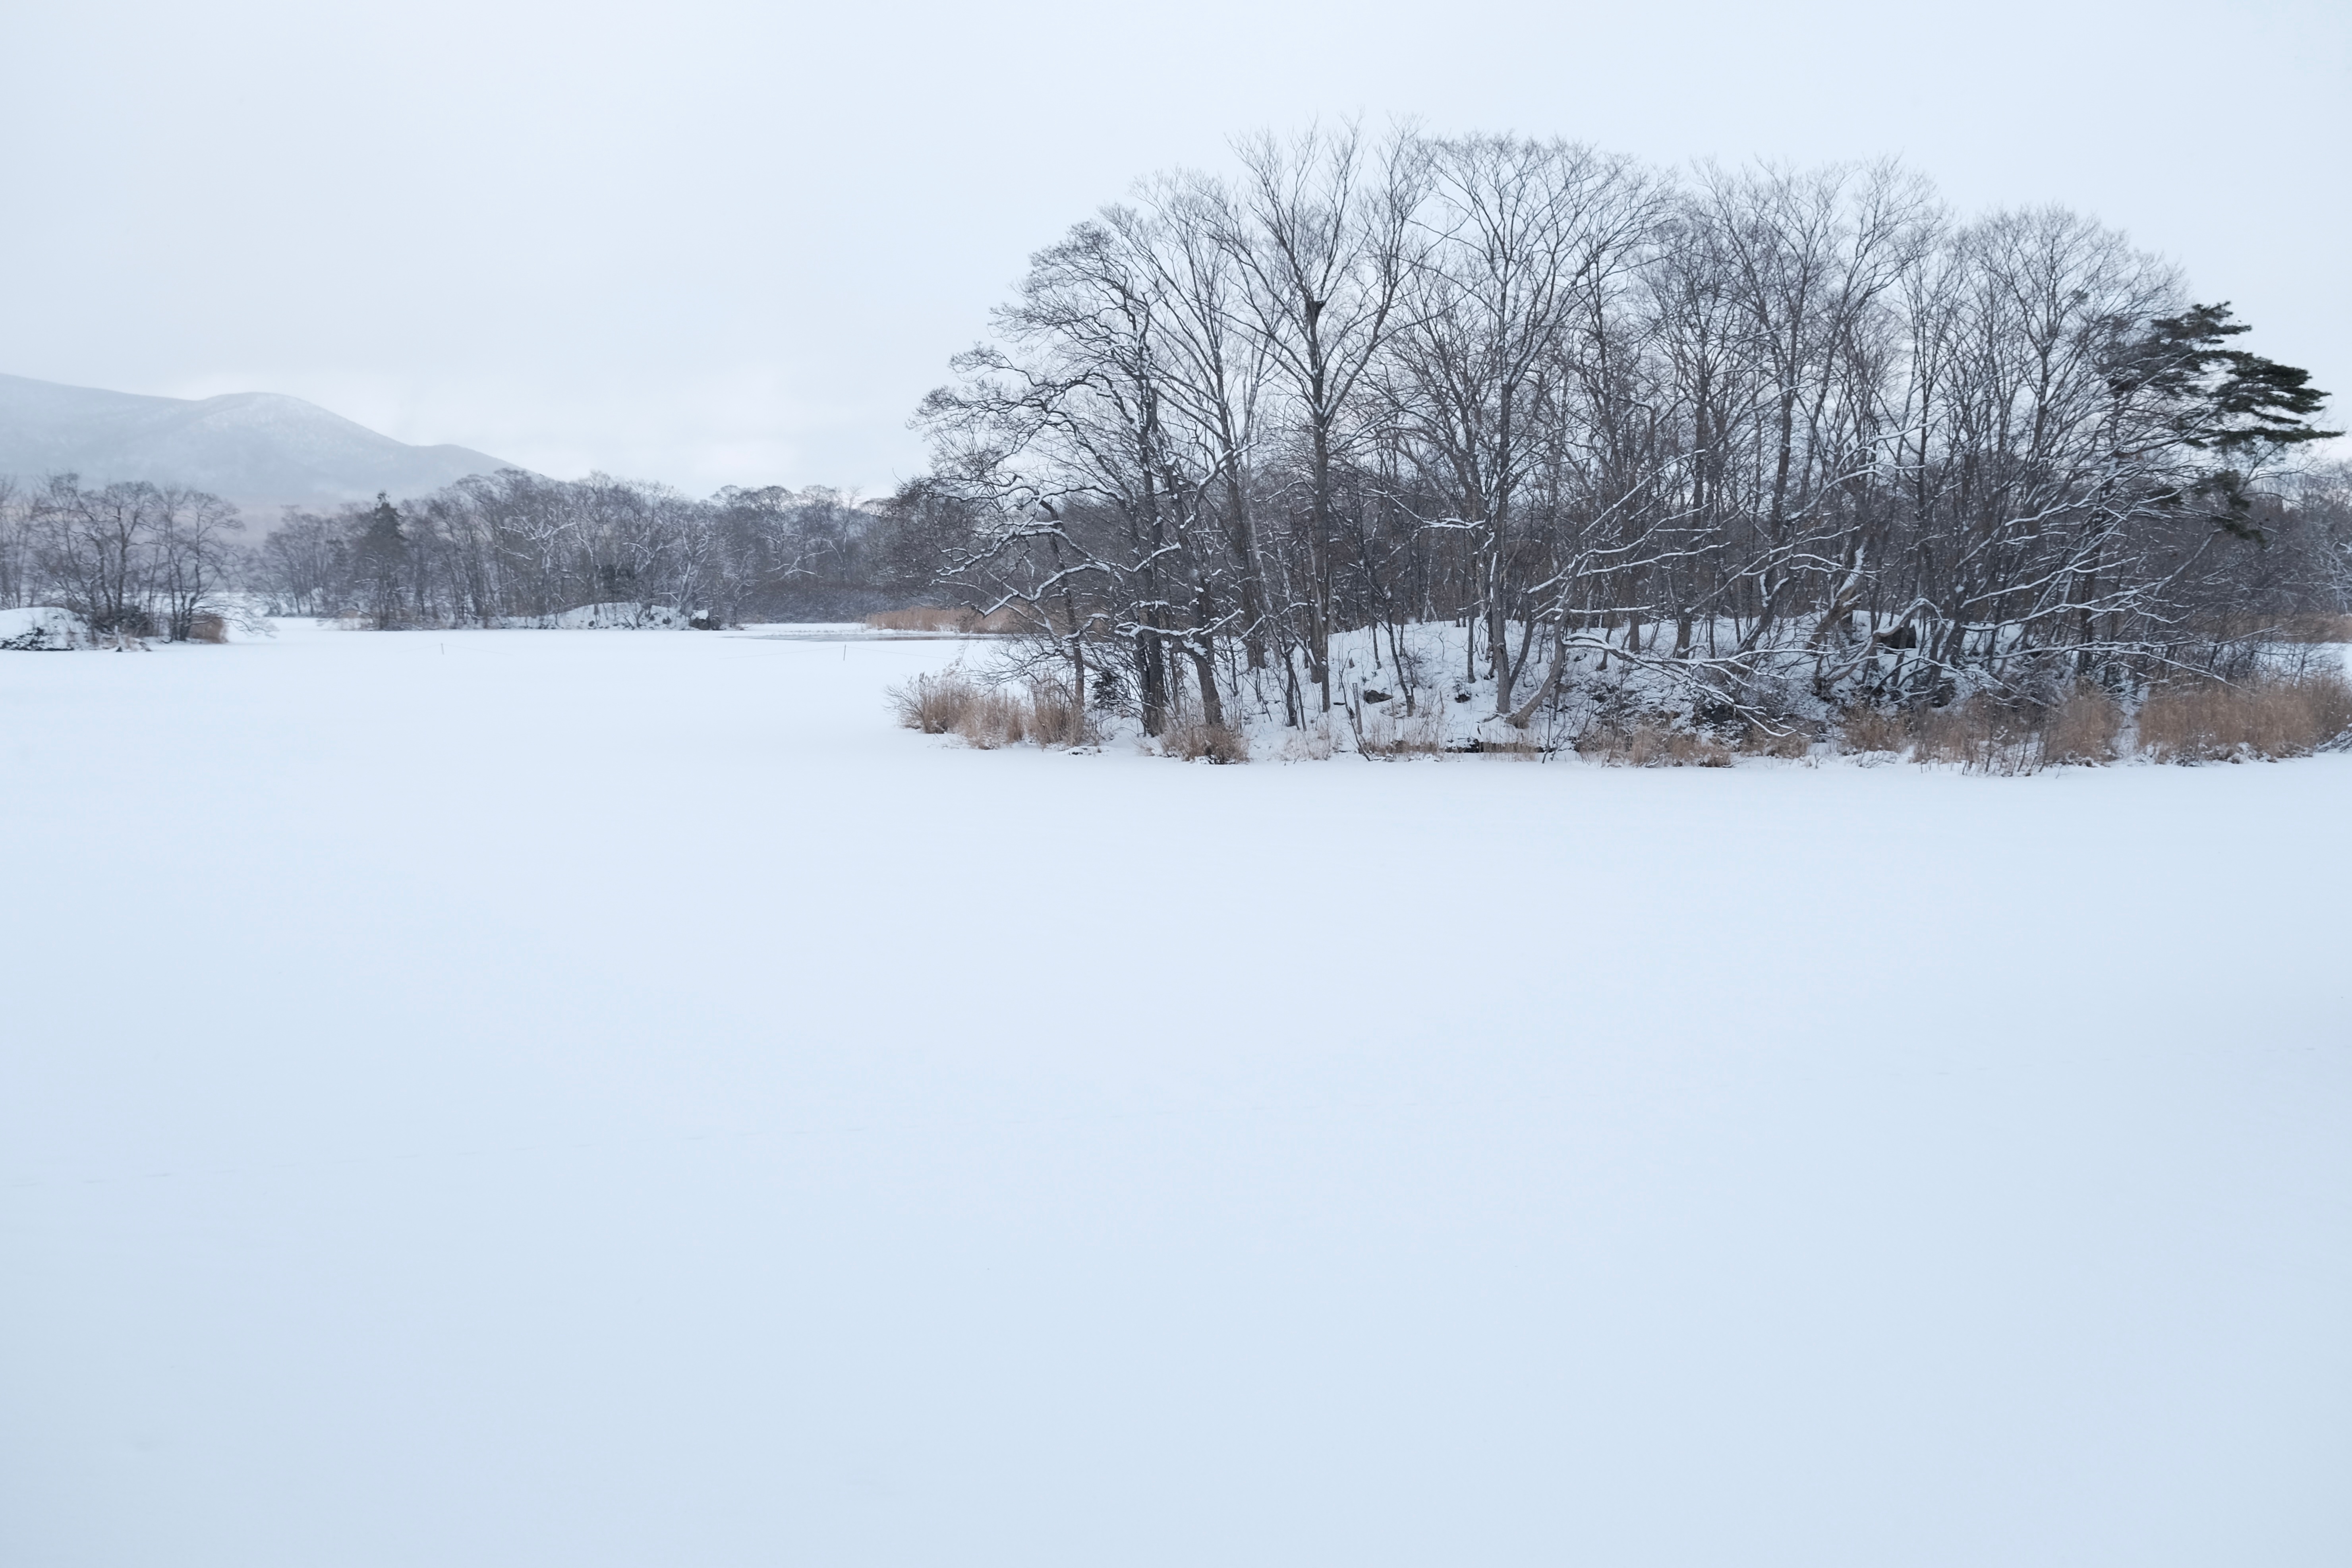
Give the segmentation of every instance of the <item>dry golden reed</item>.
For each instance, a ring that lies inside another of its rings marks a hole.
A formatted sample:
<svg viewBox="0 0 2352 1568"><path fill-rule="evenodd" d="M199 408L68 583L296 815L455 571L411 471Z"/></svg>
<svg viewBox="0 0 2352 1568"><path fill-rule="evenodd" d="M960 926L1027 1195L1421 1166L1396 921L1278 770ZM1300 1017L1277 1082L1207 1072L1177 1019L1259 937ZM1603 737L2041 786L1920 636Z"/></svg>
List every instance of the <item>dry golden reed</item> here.
<svg viewBox="0 0 2352 1568"><path fill-rule="evenodd" d="M1715 738L1682 726L1657 722L1641 722L1627 728L1603 726L1588 731L1575 742L1573 749L1581 759L1604 765L1648 768L1690 766L1724 768L1732 764L1732 749Z"/></svg>
<svg viewBox="0 0 2352 1568"><path fill-rule="evenodd" d="M1365 716L1357 740L1359 752L1365 756L1388 759L1438 754L1447 749L1443 713L1428 711L1411 716L1376 709Z"/></svg>
<svg viewBox="0 0 2352 1568"><path fill-rule="evenodd" d="M929 734L950 733L957 729L968 706L978 696L979 687L959 669L940 674L918 676L912 681L888 689L888 698L903 726Z"/></svg>
<svg viewBox="0 0 2352 1568"><path fill-rule="evenodd" d="M1750 723L1740 736L1738 749L1745 754L1788 760L1801 759L1810 754L1812 738L1801 728L1774 729Z"/></svg>
<svg viewBox="0 0 2352 1568"><path fill-rule="evenodd" d="M2143 703L2138 717L2138 745L2158 763L2196 763L2247 756L2273 759L2308 754L2352 731L2352 683L2340 674L2328 671L2230 684L2212 679L2179 683L2156 689Z"/></svg>
<svg viewBox="0 0 2352 1568"><path fill-rule="evenodd" d="M2126 747L2126 709L2113 694L2087 683L2043 703L1979 694L1941 708L1894 710L1855 707L1842 716L1833 731L1833 749L1862 755L1907 755L1913 762L1996 774L2026 774L2051 766L2105 764L2133 752L2165 764L2300 756L2352 739L2352 680L2333 669L2242 680L2181 679L2152 690L2139 706L2132 744ZM893 687L888 695L901 724L929 734L954 734L981 750L1026 742L1047 747L1086 746L1098 738L1087 713L1066 683L1045 679L1020 689L984 685L957 668ZM1665 718L1592 727L1572 743L1580 757L1603 765L1728 767L1737 754L1796 759L1809 755L1814 739L1804 728L1750 726L1732 743ZM1545 749L1523 733L1483 735L1458 748L1447 744L1441 713L1407 717L1370 715L1356 738L1359 753L1370 759L1433 755L1456 749L1535 760ZM1238 728L1191 721L1176 723L1149 746L1171 758L1228 764L1251 759L1250 737ZM1282 760L1324 760L1339 750L1328 723L1283 736Z"/></svg>
<svg viewBox="0 0 2352 1568"><path fill-rule="evenodd" d="M1195 722L1172 727L1159 738L1161 754L1187 761L1203 761L1214 763L1235 763L1248 761L1250 753L1247 734L1234 728Z"/></svg>
<svg viewBox="0 0 2352 1568"><path fill-rule="evenodd" d="M1095 733L1084 708L1067 685L1054 681L1037 681L1030 687L1029 736L1040 746L1075 747L1091 742Z"/></svg>
<svg viewBox="0 0 2352 1568"><path fill-rule="evenodd" d="M964 635L1003 635L1020 629L1011 610L1000 610L985 616L968 609L927 605L877 612L866 616L864 624L872 630Z"/></svg>
<svg viewBox="0 0 2352 1568"><path fill-rule="evenodd" d="M1859 708L1845 714L1839 730L1843 749L1856 753L1908 753L1913 761L1996 773L2029 773L2048 766L2110 763L2125 754L2126 709L2113 694L2086 683L2047 704L2003 701L1982 693L1946 707L1899 712ZM2307 754L2352 731L2352 684L2333 671L2230 683L2213 679L2182 680L2149 693L2137 715L2137 750L2159 763L2194 763L2240 757L2278 758Z"/></svg>
<svg viewBox="0 0 2352 1568"><path fill-rule="evenodd" d="M1842 750L1856 754L1899 753L1910 746L1911 731L1904 713L1869 707L1857 707L1848 711L1840 721L1839 738Z"/></svg>
<svg viewBox="0 0 2352 1568"><path fill-rule="evenodd" d="M1091 742L1095 734L1085 712L1066 686L1049 680L1032 683L1024 692L982 685L958 668L921 677L888 689L888 698L902 726L931 734L956 734L975 749L987 750L1027 741L1044 746L1075 746Z"/></svg>
<svg viewBox="0 0 2352 1568"><path fill-rule="evenodd" d="M2042 762L2050 764L2102 764L2115 760L2125 713L2113 695L2095 686L2083 685L2069 693L2046 712L2042 737Z"/></svg>

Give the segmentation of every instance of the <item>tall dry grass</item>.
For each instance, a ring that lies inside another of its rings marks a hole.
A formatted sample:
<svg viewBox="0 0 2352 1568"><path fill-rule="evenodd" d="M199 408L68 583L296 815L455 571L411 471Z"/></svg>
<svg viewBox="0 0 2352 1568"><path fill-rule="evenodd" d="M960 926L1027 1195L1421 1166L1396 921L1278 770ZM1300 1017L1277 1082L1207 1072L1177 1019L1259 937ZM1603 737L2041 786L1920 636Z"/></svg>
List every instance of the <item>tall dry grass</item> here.
<svg viewBox="0 0 2352 1568"><path fill-rule="evenodd" d="M1365 714L1357 735L1357 748L1362 755L1386 759L1440 754L1447 748L1444 716L1440 711L1425 710L1412 716L1387 710L1400 706L1392 703Z"/></svg>
<svg viewBox="0 0 2352 1568"><path fill-rule="evenodd" d="M1958 765L1965 771L2013 773L2032 771L2037 760L2030 718L2011 707L1979 695L1939 709L1924 710L1912 716L1912 758L1919 763Z"/></svg>
<svg viewBox="0 0 2352 1568"><path fill-rule="evenodd" d="M1578 737L1572 747L1581 759L1605 765L1645 768L1691 766L1728 767L1732 763L1732 749L1711 736L1682 725L1644 721L1627 726L1599 726Z"/></svg>
<svg viewBox="0 0 2352 1568"><path fill-rule="evenodd" d="M1982 693L1940 709L1894 710L1856 708L1843 715L1834 732L1834 749L1997 774L2030 773L2049 766L2111 763L2126 753L2126 712L2115 695L2086 684L2046 701L2006 700ZM2185 679L2150 692L2137 714L2136 752L2165 763L2301 756L2336 743L2352 743L2352 679L2332 668L2231 682ZM1073 748L1099 738L1083 705L1066 683L1039 679L1024 688L989 686L952 668L890 689L899 722L928 734L956 734L977 750L1023 743ZM1804 728L1750 729L1732 743L1664 718L1596 726L1573 742L1579 756L1602 764L1638 767L1728 766L1737 753L1794 758L1808 755L1814 739ZM1449 750L1440 714L1407 720L1386 714L1367 720L1356 739L1359 753L1373 758L1438 754ZM1173 725L1151 745L1163 756L1219 763L1246 762L1252 753L1246 732L1192 721ZM1328 723L1282 737L1283 760L1327 760L1339 749ZM1459 750L1536 759L1544 750L1530 737L1497 735L1473 740Z"/></svg>
<svg viewBox="0 0 2352 1568"><path fill-rule="evenodd" d="M2228 760L2248 756L2269 759L2306 755L2352 732L2352 681L2330 669L2288 678L2262 679L2233 684L2206 679L2158 688L2143 702L2138 717L2138 744L2155 760L2169 763Z"/></svg>
<svg viewBox="0 0 2352 1568"><path fill-rule="evenodd" d="M1285 762L1317 762L1328 760L1338 752L1329 722L1326 718L1300 729L1283 731L1280 757Z"/></svg>
<svg viewBox="0 0 2352 1568"><path fill-rule="evenodd" d="M2051 765L2106 763L2115 760L2125 712L2112 694L2084 684L2047 703L2005 700L1982 693L1943 708L1901 710L1857 708L1843 714L1837 730L1838 749L1859 755L1908 755L1915 763L1959 766L1962 770L2003 774L2029 773Z"/></svg>
<svg viewBox="0 0 2352 1568"><path fill-rule="evenodd" d="M1778 728L1754 723L1748 724L1738 738L1737 749L1743 754L1797 761L1810 755L1814 739L1806 728L1783 721Z"/></svg>
<svg viewBox="0 0 2352 1568"><path fill-rule="evenodd" d="M1982 693L1944 708L1899 712L1858 709L1845 715L1841 726L1842 749L1860 754L1904 754L1919 763L1955 765L1968 771L2016 775L2056 765L2108 763L2125 754L2126 709L2111 693L2085 684L2048 703L2005 701ZM2263 677L2233 683L2212 679L2184 680L2156 689L2144 700L2137 716L2137 749L2158 763L2191 763L2242 757L2276 758L2305 755L2352 732L2352 684L2336 670Z"/></svg>
<svg viewBox="0 0 2352 1568"><path fill-rule="evenodd" d="M1097 736L1083 704L1066 682L1040 680L1029 686L1029 731L1031 738L1041 746L1075 747L1093 742Z"/></svg>
<svg viewBox="0 0 2352 1568"><path fill-rule="evenodd" d="M981 689L972 695L959 716L954 731L974 749L988 750L1020 742L1029 737L1029 715L1026 702L1017 693L997 689Z"/></svg>
<svg viewBox="0 0 2352 1568"><path fill-rule="evenodd" d="M1907 716L1902 712L1864 706L1848 710L1839 721L1838 735L1840 749L1847 752L1863 755L1900 753L1908 748L1912 737Z"/></svg>
<svg viewBox="0 0 2352 1568"><path fill-rule="evenodd" d="M901 725L929 734L956 734L975 749L987 750L1028 741L1043 746L1075 746L1088 743L1095 738L1089 720L1066 686L1048 681L1034 682L1024 690L983 685L958 668L925 677L888 689L888 697Z"/></svg>
<svg viewBox="0 0 2352 1568"><path fill-rule="evenodd" d="M1159 749L1163 755L1186 761L1203 761L1213 763L1236 763L1248 762L1250 754L1248 737L1244 731L1227 726L1192 722L1172 726L1159 738Z"/></svg>
<svg viewBox="0 0 2352 1568"><path fill-rule="evenodd" d="M888 699L902 726L930 734L953 732L979 689L962 671L952 669L939 675L919 675L911 681L887 689Z"/></svg>
<svg viewBox="0 0 2352 1568"><path fill-rule="evenodd" d="M1003 635L1020 629L1015 618L1010 610L1000 610L985 616L968 609L926 605L871 613L865 617L865 625L871 629L903 632L941 633L961 635Z"/></svg>
<svg viewBox="0 0 2352 1568"><path fill-rule="evenodd" d="M2102 764L2115 761L2125 717L2122 706L2111 693L2086 683L2071 691L2045 712L2041 740L2042 762L2050 764Z"/></svg>

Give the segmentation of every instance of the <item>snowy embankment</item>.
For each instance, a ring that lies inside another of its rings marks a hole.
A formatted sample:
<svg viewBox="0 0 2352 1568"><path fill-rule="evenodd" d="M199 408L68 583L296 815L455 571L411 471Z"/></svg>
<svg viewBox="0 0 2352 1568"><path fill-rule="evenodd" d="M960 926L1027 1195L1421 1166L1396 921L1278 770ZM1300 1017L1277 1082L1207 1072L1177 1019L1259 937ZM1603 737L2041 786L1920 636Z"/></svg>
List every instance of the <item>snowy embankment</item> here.
<svg viewBox="0 0 2352 1568"><path fill-rule="evenodd" d="M2281 643L2219 681L2187 675L2163 687L2043 686L2021 668L2005 688L1990 669L1970 670L1927 703L1871 701L1852 673L1865 663L1895 687L1909 650L1780 651L1741 671L1656 647L1582 647L1552 663L1531 628L1514 623L1506 636L1508 699L1482 627L1440 622L1347 631L1330 638L1328 690L1307 679L1302 654L1248 668L1233 645L1216 678L1220 710L1207 710L1194 667L1171 656L1169 712L1154 734L1146 734L1132 670L1089 666L1085 723L1071 703L1075 673L1059 647L1030 637L978 650L939 679L892 692L893 706L909 727L958 734L982 750L1011 743L1135 745L1185 759L1303 761L1347 755L1385 760L1495 752L1650 766L1729 766L1741 757L1877 763L1902 759L2005 774L2137 759L2189 763L2291 758L2352 746L2352 686L2344 643ZM1834 665L1846 672L1837 684L1814 679ZM1704 655L1710 633L1699 627L1694 653Z"/></svg>
<svg viewBox="0 0 2352 1568"><path fill-rule="evenodd" d="M499 624L512 629L688 629L693 617L676 606L650 605L634 601L613 601L577 606L547 616L510 617Z"/></svg>
<svg viewBox="0 0 2352 1568"><path fill-rule="evenodd" d="M971 752L888 725L882 689L953 657L943 643L336 632L289 622L274 640L120 658L0 660L7 1025L0 1092L0 1560L28 1564L2337 1564L2352 1551L2340 1480L2352 1463L2352 1056L2342 901L2352 875L2352 757L2240 768L2066 770L2028 778L1774 764L1663 773L1465 759L1433 768L1181 768L1130 753Z"/></svg>
<svg viewBox="0 0 2352 1568"><path fill-rule="evenodd" d="M71 611L54 605L0 608L0 651L66 651L93 647L99 643L87 620Z"/></svg>

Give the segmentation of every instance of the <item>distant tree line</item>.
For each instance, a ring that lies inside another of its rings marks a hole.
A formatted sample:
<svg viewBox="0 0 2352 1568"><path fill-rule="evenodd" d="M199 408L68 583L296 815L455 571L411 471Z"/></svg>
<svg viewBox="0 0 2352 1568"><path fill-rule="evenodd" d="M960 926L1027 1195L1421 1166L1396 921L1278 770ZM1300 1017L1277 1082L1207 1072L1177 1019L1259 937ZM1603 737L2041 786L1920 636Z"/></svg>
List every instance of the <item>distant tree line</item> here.
<svg viewBox="0 0 2352 1568"><path fill-rule="evenodd" d="M730 488L705 500L667 488L598 475L571 482L509 470L463 480L420 499L346 506L332 513L293 512L260 544L250 580L276 614L358 616L377 626L528 625L589 604L668 605L708 624L852 616L907 603L905 582L922 583L919 570L894 558L887 520L829 489Z"/></svg>
<svg viewBox="0 0 2352 1568"><path fill-rule="evenodd" d="M929 587L929 561L905 540L895 513L823 488L730 488L700 500L663 487L600 476L567 482L513 469L464 480L425 497L288 512L256 548L240 542L246 527L229 502L189 488L131 482L88 488L71 474L28 485L0 478L0 605L57 604L85 616L98 632L184 640L209 616L250 613L357 618L376 627L531 625L591 604L665 606L715 626L754 619L845 619L910 604Z"/></svg>
<svg viewBox="0 0 2352 1568"><path fill-rule="evenodd" d="M2304 372L2242 350L2229 308L2193 301L2174 269L2087 218L2053 206L1958 220L1922 181L1892 166L1671 174L1562 141L1402 135L1376 146L1346 132L1243 143L1238 177L1160 176L1036 254L994 332L919 409L933 462L890 503L898 526L971 605L1020 616L1037 659L1136 710L1155 734L1180 711L1214 725L1237 700L1299 723L1333 705L1332 637L1436 621L1467 626L1465 668L1404 678L1475 679L1496 718L1521 727L1573 669L1629 660L1731 711L1756 710L1795 683L1838 703L1939 705L1967 689L2035 700L2090 682L2118 691L2182 668L2222 668L2298 617L2345 612L2352 584L2352 507L2343 468L2295 470L2323 403Z"/></svg>

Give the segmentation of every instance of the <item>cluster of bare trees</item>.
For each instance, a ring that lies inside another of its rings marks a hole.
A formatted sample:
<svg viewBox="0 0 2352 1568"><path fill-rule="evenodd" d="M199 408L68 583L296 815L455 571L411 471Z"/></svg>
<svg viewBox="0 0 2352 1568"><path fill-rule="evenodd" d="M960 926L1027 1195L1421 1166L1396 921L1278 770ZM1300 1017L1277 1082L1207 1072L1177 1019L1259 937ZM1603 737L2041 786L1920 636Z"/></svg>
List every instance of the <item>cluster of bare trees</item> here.
<svg viewBox="0 0 2352 1568"><path fill-rule="evenodd" d="M235 583L240 554L230 536L243 528L234 507L212 495L183 487L129 481L86 489L76 475L65 474L29 488L0 478L0 605L52 604L75 611L100 634L186 640L223 607Z"/></svg>
<svg viewBox="0 0 2352 1568"><path fill-rule="evenodd" d="M511 470L464 480L421 499L349 506L333 514L293 513L261 543L253 581L276 613L306 616L357 615L380 626L530 624L590 605L669 605L705 624L863 612L898 602L881 584L889 574L879 520L850 499L825 489L730 489L703 500L661 487L601 476L568 482Z"/></svg>
<svg viewBox="0 0 2352 1568"><path fill-rule="evenodd" d="M2344 608L2349 565L2340 489L2278 484L2278 458L2313 438L2321 399L2301 372L2238 350L2227 308L2192 304L2174 270L2084 217L2050 207L1957 221L1920 180L1891 167L1669 174L1559 141L1325 134L1244 143L1238 177L1161 176L1037 254L995 331L921 407L933 470L894 500L898 514L977 607L1014 610L1083 691L1132 706L1155 734L1181 710L1215 725L1236 700L1300 723L1333 704L1333 637L1365 630L1394 649L1403 682L1475 687L1492 716L1523 727L1571 671L1620 660L1737 712L1795 688L1836 704L1928 705L1969 688L2030 695L2097 681L2116 689L2258 640L2266 617ZM1402 628L1433 621L1466 628L1461 670L1415 670Z"/></svg>

